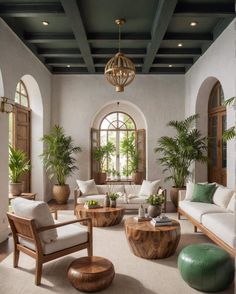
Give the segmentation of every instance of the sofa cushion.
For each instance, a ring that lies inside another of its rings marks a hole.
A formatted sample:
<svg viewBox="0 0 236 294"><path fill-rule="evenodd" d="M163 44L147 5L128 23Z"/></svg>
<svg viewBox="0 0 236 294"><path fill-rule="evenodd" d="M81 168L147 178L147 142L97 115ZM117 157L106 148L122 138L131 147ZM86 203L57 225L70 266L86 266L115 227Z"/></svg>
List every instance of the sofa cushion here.
<svg viewBox="0 0 236 294"><path fill-rule="evenodd" d="M100 205L103 205L105 197L105 195L104 194L100 195L99 194L97 195L87 195L80 197L77 198L77 203L80 204L85 204L86 201L90 200L94 200L98 201Z"/></svg>
<svg viewBox="0 0 236 294"><path fill-rule="evenodd" d="M74 246L84 243L88 241L88 235L87 230L83 228L76 225L71 224L71 225L62 226L57 228L58 237L57 240L47 244L43 243L42 247L44 254L49 254ZM34 243L22 238L21 237L20 242L21 244L35 251L35 247Z"/></svg>
<svg viewBox="0 0 236 294"><path fill-rule="evenodd" d="M218 186L213 196L213 203L223 208L227 208L227 207L232 196L234 192L234 191L228 188L222 186Z"/></svg>
<svg viewBox="0 0 236 294"><path fill-rule="evenodd" d="M234 193L231 198L227 207L227 211L228 210L232 212L235 213L236 207L236 193Z"/></svg>
<svg viewBox="0 0 236 294"><path fill-rule="evenodd" d="M200 202L182 201L179 202L179 207L189 215L200 223L202 223L202 216L207 213L227 212L227 210L218 206L214 204L204 203Z"/></svg>
<svg viewBox="0 0 236 294"><path fill-rule="evenodd" d="M189 182L187 183L186 184L186 191L185 200L190 200L192 199L194 187L194 183L193 182Z"/></svg>
<svg viewBox="0 0 236 294"><path fill-rule="evenodd" d="M194 187L193 191L193 195L191 201L194 202L212 203L212 198L216 188L215 184L195 184Z"/></svg>
<svg viewBox="0 0 236 294"><path fill-rule="evenodd" d="M236 236L235 237L234 226L234 214L232 213L226 212L228 213L214 213L206 214L202 216L202 223L208 230L212 231L215 235L221 239L230 246L234 248L235 248Z"/></svg>
<svg viewBox="0 0 236 294"><path fill-rule="evenodd" d="M94 195L99 194L98 190L95 183L94 179L92 179L90 180L84 181L80 180L76 180L77 183L82 195Z"/></svg>
<svg viewBox="0 0 236 294"><path fill-rule="evenodd" d="M49 208L46 202L40 201L29 200L20 197L13 199L11 202L12 208L14 212L17 216L24 217L30 219L35 219L36 226L38 227L54 225L54 221L49 209ZM56 240L58 235L56 229L53 229L43 232L40 233L40 237L43 242L48 243L49 243Z"/></svg>
<svg viewBox="0 0 236 294"><path fill-rule="evenodd" d="M146 198L146 197L139 196L141 197L135 196L137 197L128 198L128 203L131 204L138 204L142 205L140 204L145 204L147 203Z"/></svg>
<svg viewBox="0 0 236 294"><path fill-rule="evenodd" d="M149 196L153 194L156 194L157 192L158 187L160 182L159 178L158 180L152 181L143 180L139 194L139 196Z"/></svg>
<svg viewBox="0 0 236 294"><path fill-rule="evenodd" d="M140 189L141 189L141 185L124 185L125 192L127 196L129 195L133 195L135 196L139 195Z"/></svg>

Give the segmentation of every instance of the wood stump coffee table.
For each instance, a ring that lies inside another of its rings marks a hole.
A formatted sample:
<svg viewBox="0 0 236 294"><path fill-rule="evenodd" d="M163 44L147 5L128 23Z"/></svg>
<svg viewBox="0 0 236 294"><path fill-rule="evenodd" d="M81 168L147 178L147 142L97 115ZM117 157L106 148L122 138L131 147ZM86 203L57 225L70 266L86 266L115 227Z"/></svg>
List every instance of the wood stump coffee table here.
<svg viewBox="0 0 236 294"><path fill-rule="evenodd" d="M107 207L88 209L86 208L82 205L77 205L76 210L76 215L78 219L82 218L86 218L88 217L92 218L92 223L94 227L104 227L116 225L120 223L123 217L125 210L125 208L120 206L115 208ZM82 222L80 223L87 226L87 222Z"/></svg>
<svg viewBox="0 0 236 294"><path fill-rule="evenodd" d="M77 290L85 292L93 292L102 290L108 287L111 283L114 277L115 273L113 264L109 260L102 257L93 256L91 257L83 257L79 258L72 262L68 269L68 278L71 283Z"/></svg>
<svg viewBox="0 0 236 294"><path fill-rule="evenodd" d="M131 217L125 220L125 231L128 242L131 250L136 256L148 259L157 259L166 258L174 254L179 242L180 238L180 225L178 221L172 219L172 225L156 227L150 224L150 221L146 221L140 222L136 221L133 217Z"/></svg>

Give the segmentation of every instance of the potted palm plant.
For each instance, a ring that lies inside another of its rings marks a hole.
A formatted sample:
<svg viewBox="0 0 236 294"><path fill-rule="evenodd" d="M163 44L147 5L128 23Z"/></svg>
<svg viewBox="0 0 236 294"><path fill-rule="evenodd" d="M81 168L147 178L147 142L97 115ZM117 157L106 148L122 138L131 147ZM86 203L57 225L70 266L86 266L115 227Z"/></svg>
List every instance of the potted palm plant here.
<svg viewBox="0 0 236 294"><path fill-rule="evenodd" d="M133 179L135 184L140 184L140 183L142 180L142 173L138 171L138 167L140 159L139 154L136 147L135 142L135 136L133 132L130 136L124 138L121 142L121 152L122 154L127 156L128 158L128 166L126 170L126 173L129 177L129 175L133 175Z"/></svg>
<svg viewBox="0 0 236 294"><path fill-rule="evenodd" d="M105 162L106 164L106 159L109 161L111 157L111 156L115 151L115 146L112 142L108 141L106 145L103 145L98 147L94 150L94 154L93 154L95 161L97 161L99 165L99 182L100 184L104 184L106 179L106 169Z"/></svg>
<svg viewBox="0 0 236 294"><path fill-rule="evenodd" d="M81 151L80 147L74 145L73 141L71 136L66 136L62 127L55 125L53 128L51 133L43 136L42 140L45 147L44 151L41 155L45 168L50 180L55 179L56 183L53 187L53 197L57 203L61 204L66 203L70 194L70 188L66 183L66 179L72 174L74 170L78 169L76 163L76 159L72 155L77 153Z"/></svg>
<svg viewBox="0 0 236 294"><path fill-rule="evenodd" d="M14 147L9 146L9 176L10 180L9 187L9 192L14 196L20 195L22 192L22 184L21 179L22 175L30 170L30 165L26 155L23 151L16 149L12 148Z"/></svg>
<svg viewBox="0 0 236 294"><path fill-rule="evenodd" d="M171 121L166 125L174 128L177 134L173 137L163 136L158 141L158 147L153 150L160 154L159 160L161 165L165 167L164 172L168 172L170 175L164 180L173 180L174 184L170 192L170 196L173 203L177 208L178 204L178 193L180 189L184 189L185 187L186 180L190 174L189 169L192 163L199 162L206 163L208 159L206 155L207 145L207 141L206 137L202 137L201 133L194 126L198 117L197 114L189 117L182 121Z"/></svg>

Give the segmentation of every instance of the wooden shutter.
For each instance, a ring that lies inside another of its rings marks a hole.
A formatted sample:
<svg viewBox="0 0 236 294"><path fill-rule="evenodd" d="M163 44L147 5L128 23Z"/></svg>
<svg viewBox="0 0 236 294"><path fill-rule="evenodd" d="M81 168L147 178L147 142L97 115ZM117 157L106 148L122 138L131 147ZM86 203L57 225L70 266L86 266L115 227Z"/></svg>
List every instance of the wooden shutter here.
<svg viewBox="0 0 236 294"><path fill-rule="evenodd" d="M146 134L145 129L140 129L136 131L137 137L137 149L139 153L140 159L138 169L138 171L142 173L142 179L146 179Z"/></svg>
<svg viewBox="0 0 236 294"><path fill-rule="evenodd" d="M91 131L91 178L94 179L96 184L99 184L99 179L98 175L99 171L99 164L98 162L94 160L94 152L95 148L99 146L99 130L92 128Z"/></svg>
<svg viewBox="0 0 236 294"><path fill-rule="evenodd" d="M26 153L28 160L30 160L31 138L31 113L30 109L27 108L18 104L15 104L14 112L13 127L13 147L16 149L22 150ZM23 192L30 192L30 188L31 183L30 182L31 176L30 172L28 172L23 176L22 176L21 180L23 183Z"/></svg>

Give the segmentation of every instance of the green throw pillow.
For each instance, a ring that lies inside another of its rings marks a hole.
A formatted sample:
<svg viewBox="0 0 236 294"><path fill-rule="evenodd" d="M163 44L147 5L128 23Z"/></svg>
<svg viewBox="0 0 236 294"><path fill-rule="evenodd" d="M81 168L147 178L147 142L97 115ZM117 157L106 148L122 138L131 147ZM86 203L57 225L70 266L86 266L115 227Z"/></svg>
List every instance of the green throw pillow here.
<svg viewBox="0 0 236 294"><path fill-rule="evenodd" d="M194 186L192 199L190 200L193 202L194 202L213 203L212 199L213 197L214 191L215 193L216 188L215 184L195 184Z"/></svg>

